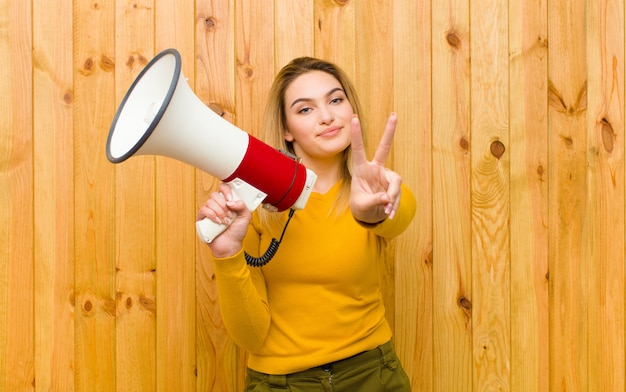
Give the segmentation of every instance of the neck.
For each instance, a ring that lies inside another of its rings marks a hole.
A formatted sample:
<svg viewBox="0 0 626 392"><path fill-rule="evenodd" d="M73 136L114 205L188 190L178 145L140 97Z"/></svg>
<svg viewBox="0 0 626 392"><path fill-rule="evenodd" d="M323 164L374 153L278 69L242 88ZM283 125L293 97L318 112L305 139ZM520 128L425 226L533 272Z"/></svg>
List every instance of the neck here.
<svg viewBox="0 0 626 392"><path fill-rule="evenodd" d="M313 188L313 191L322 194L327 192L335 184L341 179L342 173L340 165L335 162L332 163L315 161L310 163L304 163L305 166L315 172L317 179Z"/></svg>

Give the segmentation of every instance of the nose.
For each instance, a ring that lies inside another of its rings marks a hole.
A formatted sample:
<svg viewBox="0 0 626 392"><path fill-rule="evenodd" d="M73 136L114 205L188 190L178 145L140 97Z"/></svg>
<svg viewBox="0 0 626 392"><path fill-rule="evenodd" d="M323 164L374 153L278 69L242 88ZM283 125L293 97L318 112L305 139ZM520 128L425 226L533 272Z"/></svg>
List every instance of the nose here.
<svg viewBox="0 0 626 392"><path fill-rule="evenodd" d="M319 123L327 125L331 123L334 119L334 114L331 108L330 108L326 106L321 106L318 111L319 117Z"/></svg>

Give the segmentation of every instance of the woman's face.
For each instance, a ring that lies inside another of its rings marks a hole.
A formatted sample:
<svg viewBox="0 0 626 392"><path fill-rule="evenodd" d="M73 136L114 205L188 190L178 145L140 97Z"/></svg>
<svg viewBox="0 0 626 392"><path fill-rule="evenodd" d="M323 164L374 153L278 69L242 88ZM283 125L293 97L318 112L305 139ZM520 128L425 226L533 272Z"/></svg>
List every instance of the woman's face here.
<svg viewBox="0 0 626 392"><path fill-rule="evenodd" d="M293 144L295 154L303 158L305 162L312 159L327 159L337 156L351 144L351 119L354 113L352 106L338 80L332 75L322 71L310 71L294 79L285 91L285 108L287 128L284 135L285 140Z"/></svg>

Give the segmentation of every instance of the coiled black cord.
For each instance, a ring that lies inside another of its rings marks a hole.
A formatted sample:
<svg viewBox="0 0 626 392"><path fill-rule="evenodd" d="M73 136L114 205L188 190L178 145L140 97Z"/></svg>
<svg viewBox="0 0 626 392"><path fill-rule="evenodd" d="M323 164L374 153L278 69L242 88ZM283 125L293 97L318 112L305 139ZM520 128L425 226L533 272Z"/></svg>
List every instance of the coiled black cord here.
<svg viewBox="0 0 626 392"><path fill-rule="evenodd" d="M280 240L277 241L275 238L272 238L271 242L266 251L261 257L254 257L250 255L246 252L244 252L244 256L247 264L253 267L261 267L267 264L274 257L278 250L280 243L281 243L288 225L295 211L296 210L291 209L289 213L287 222L286 222L281 235Z"/></svg>

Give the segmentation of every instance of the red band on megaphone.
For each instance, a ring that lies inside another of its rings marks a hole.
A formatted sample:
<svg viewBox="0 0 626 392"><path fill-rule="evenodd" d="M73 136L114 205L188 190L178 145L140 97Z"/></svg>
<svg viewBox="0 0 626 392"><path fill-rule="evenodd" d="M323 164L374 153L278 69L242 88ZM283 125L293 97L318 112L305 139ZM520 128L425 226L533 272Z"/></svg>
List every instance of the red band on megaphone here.
<svg viewBox="0 0 626 392"><path fill-rule="evenodd" d="M297 201L303 191L306 181L306 168L298 162L250 135L249 142L245 155L236 170L224 181L228 182L236 178L240 179L267 194L264 202L272 205L280 211L288 209Z"/></svg>

